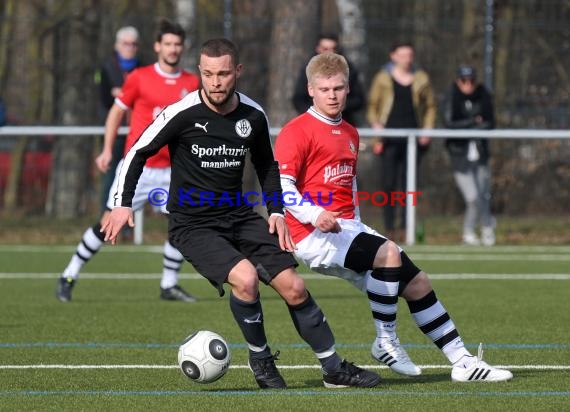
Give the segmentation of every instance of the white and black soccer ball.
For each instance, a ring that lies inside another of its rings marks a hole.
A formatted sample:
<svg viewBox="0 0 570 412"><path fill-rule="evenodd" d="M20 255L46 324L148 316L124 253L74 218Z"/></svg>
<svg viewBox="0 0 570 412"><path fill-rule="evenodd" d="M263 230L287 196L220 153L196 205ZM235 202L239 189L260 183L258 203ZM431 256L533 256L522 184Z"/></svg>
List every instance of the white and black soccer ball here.
<svg viewBox="0 0 570 412"><path fill-rule="evenodd" d="M231 361L231 354L228 346L225 340L219 334L209 331L202 330L194 333L186 338L180 346L178 353L178 363L184 375L195 382L202 383L211 383L221 378L228 371Z"/></svg>

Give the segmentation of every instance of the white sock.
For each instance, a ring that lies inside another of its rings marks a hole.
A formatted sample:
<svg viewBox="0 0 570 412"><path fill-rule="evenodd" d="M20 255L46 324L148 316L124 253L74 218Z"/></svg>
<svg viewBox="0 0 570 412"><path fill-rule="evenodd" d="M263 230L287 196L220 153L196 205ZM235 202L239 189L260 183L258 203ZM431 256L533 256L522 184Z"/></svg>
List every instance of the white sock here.
<svg viewBox="0 0 570 412"><path fill-rule="evenodd" d="M477 359L475 356L471 355L463 355L459 360L454 363L453 362L453 367L458 367L467 368L471 366Z"/></svg>
<svg viewBox="0 0 570 412"><path fill-rule="evenodd" d="M470 358L475 359L475 358L465 347L461 337L456 337L455 339L441 349L443 353L446 356L452 365L456 366L458 365L454 365L461 360L466 360Z"/></svg>
<svg viewBox="0 0 570 412"><path fill-rule="evenodd" d="M400 266L396 268L378 268L367 274L366 283L367 292L372 312L375 322L378 344L381 339L388 338L392 340L397 339L396 330L396 321L399 281Z"/></svg>
<svg viewBox="0 0 570 412"><path fill-rule="evenodd" d="M102 246L104 242L96 235L92 227L89 227L84 233L80 242L77 246L75 254L71 258L70 262L63 272L61 276L67 278L77 279L84 264L88 262L99 250Z"/></svg>
<svg viewBox="0 0 570 412"><path fill-rule="evenodd" d="M178 281L178 273L184 260L182 254L173 246L167 241L166 241L164 245L163 266L163 275L161 281L160 287L163 289L167 289L177 285Z"/></svg>

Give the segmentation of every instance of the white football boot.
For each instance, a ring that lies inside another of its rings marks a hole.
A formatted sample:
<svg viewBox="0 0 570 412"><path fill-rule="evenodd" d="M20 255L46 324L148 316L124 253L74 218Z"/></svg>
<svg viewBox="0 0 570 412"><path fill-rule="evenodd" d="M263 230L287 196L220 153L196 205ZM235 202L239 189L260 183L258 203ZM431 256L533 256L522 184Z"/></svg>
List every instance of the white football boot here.
<svg viewBox="0 0 570 412"><path fill-rule="evenodd" d="M451 377L452 381L457 382L472 382L479 381L494 382L507 381L513 378L513 375L510 371L497 368L489 365L482 360L483 352L482 342L479 346L477 358L467 367L461 366L455 366L452 368Z"/></svg>
<svg viewBox="0 0 570 412"><path fill-rule="evenodd" d="M408 376L417 376L421 374L421 369L414 364L400 343L399 338L395 337L394 339L386 338L379 340L377 339L373 342L371 351L372 357L378 361L383 363L390 367L390 369L397 373Z"/></svg>
<svg viewBox="0 0 570 412"><path fill-rule="evenodd" d="M475 233L471 232L468 232L463 234L462 241L463 244L469 246L477 246L481 245L481 241L480 240Z"/></svg>
<svg viewBox="0 0 570 412"><path fill-rule="evenodd" d="M496 241L496 239L495 232L493 227L482 227L481 232L481 240L483 245L486 246L491 246L495 245Z"/></svg>

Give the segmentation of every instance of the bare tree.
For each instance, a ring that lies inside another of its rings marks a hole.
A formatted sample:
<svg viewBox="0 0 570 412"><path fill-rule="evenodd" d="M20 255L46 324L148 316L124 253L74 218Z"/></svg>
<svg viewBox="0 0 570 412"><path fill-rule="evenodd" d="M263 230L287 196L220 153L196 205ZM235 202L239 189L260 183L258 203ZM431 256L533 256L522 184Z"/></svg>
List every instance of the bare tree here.
<svg viewBox="0 0 570 412"><path fill-rule="evenodd" d="M11 101L8 110L14 114L18 122L25 122L29 119L36 119L36 122L49 122L51 102L46 91L50 85L49 79L51 72L44 62L49 51L43 36L50 31L54 23L51 19L46 18L46 6L41 2L37 3L29 2L10 2L5 3L2 11L9 22L2 28L2 36L9 36L10 42L1 42L6 45L2 54L7 59L0 61L1 83L7 87L3 89L4 99ZM8 182L4 196L5 214L11 214L20 207L19 200L21 193L27 189L20 184L23 172L25 153L32 138L25 136L18 138L12 150ZM24 20L29 24L20 24ZM42 196L36 194L36 199ZM26 100L20 97L27 96ZM21 45L20 49L15 47Z"/></svg>
<svg viewBox="0 0 570 412"><path fill-rule="evenodd" d="M69 16L58 25L54 33L54 64L57 75L56 100L60 102L56 118L62 125L73 125L84 124L92 118L91 113L95 112L98 100L92 88L84 87L91 82L93 71L93 62L90 55L84 52L85 44L97 44L97 36L100 16L91 0L82 2ZM86 211L86 196L88 192L85 188L91 186L91 176L94 139L83 136L63 136L57 138L54 149L54 165L50 183L49 199L46 207L48 214L58 218L74 217Z"/></svg>
<svg viewBox="0 0 570 412"><path fill-rule="evenodd" d="M241 60L244 65L244 70L239 85L239 89L264 106L267 100L266 92L267 88L259 86L268 84L269 67L268 63L271 52L271 45L268 40L271 36L271 0L242 0L234 2L233 27L233 40L239 47Z"/></svg>
<svg viewBox="0 0 570 412"><path fill-rule="evenodd" d="M468 0L463 1L462 32L462 55L458 56L460 62L465 62L470 63L481 58L483 50L483 39L480 31L477 30L477 19L478 13L481 13L482 7L480 3L475 2Z"/></svg>
<svg viewBox="0 0 570 412"><path fill-rule="evenodd" d="M182 66L188 68L192 71L196 71L197 59L194 52L199 46L195 40L196 38L196 0L175 0L175 11L178 23L182 25L186 32L186 43L187 51L183 57L182 62Z"/></svg>
<svg viewBox="0 0 570 412"><path fill-rule="evenodd" d="M307 45L314 45L320 27L319 23L319 1L291 0L273 3L273 28L271 36L271 53L269 59L268 110L270 119L273 126L281 126L296 114L291 102L292 91L299 68L306 58Z"/></svg>
<svg viewBox="0 0 570 412"><path fill-rule="evenodd" d="M108 55L112 46L108 33L103 32L102 27L114 26L112 33L123 24L133 24L141 28L141 38L147 39L141 52L151 53L155 26L157 16L171 17L172 9L169 2L118 1L108 4L95 0L79 0L72 2L61 0L47 10L55 23L49 37L52 51L53 95L54 107L53 120L62 125L76 125L91 124L99 119L96 115L98 111L99 97L93 81L93 74L102 59L102 52L98 47L102 36L109 40L103 53ZM74 217L88 212L89 199L98 194L94 179L93 157L96 139L84 136L62 137L56 139L53 151L53 164L46 207L46 212L50 215L60 218ZM116 8L116 14L106 13L111 8Z"/></svg>
<svg viewBox="0 0 570 412"><path fill-rule="evenodd" d="M495 102L497 107L501 107L505 100L508 82L509 68L508 64L509 60L509 53L511 46L511 41L513 25L515 18L515 6L509 1L504 1L500 13L501 24L497 26L497 39L495 48L496 52L495 63L495 78L494 82Z"/></svg>
<svg viewBox="0 0 570 412"><path fill-rule="evenodd" d="M363 67L368 64L368 54L366 44L366 29L363 4L363 0L336 0L340 24L342 29L342 39L343 51L347 58L353 62L358 67Z"/></svg>

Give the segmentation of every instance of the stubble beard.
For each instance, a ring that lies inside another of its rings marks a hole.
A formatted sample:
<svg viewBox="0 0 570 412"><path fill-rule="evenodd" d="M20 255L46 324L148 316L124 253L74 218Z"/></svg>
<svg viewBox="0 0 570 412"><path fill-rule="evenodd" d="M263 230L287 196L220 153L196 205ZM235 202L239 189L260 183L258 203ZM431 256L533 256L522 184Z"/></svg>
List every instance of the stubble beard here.
<svg viewBox="0 0 570 412"><path fill-rule="evenodd" d="M235 92L236 87L234 86L229 89L227 94L226 94L224 99L220 101L215 100L211 97L209 93L206 93L206 98L208 99L209 103L216 107L222 107L226 105L230 100L234 94Z"/></svg>

